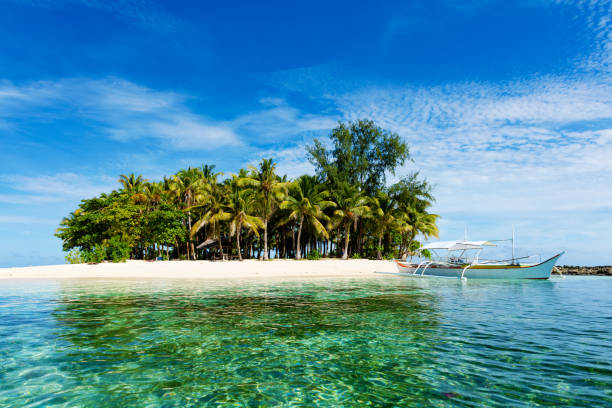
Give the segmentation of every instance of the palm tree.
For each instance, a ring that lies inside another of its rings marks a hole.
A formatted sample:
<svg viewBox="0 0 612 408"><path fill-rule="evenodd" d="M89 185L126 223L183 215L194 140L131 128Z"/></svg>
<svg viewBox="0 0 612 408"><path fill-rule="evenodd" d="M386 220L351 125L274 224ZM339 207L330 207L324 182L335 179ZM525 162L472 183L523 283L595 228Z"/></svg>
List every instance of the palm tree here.
<svg viewBox="0 0 612 408"><path fill-rule="evenodd" d="M290 211L285 219L281 221L281 225L291 220L298 221L298 232L296 250L296 259L301 260L301 235L303 226L305 221L312 227L316 234L328 238L329 236L327 231L320 220L325 220L328 218L323 211L326 208L335 206L334 202L327 200L329 192L325 190L321 190L317 178L312 176L304 175L296 180L291 186L290 193L280 205L281 209Z"/></svg>
<svg viewBox="0 0 612 408"><path fill-rule="evenodd" d="M335 189L334 194L336 200L337 208L333 213L343 225L345 234L345 241L342 259L348 259L348 248L350 236L350 227L352 223L355 230L359 218L367 214L369 210L368 201L367 197L362 194L357 187L344 182Z"/></svg>
<svg viewBox="0 0 612 408"><path fill-rule="evenodd" d="M146 202L147 198L144 193L145 188L147 181L140 175L136 176L133 172L132 174L126 175L124 174L120 175L119 182L122 186L124 191L127 193L129 198L138 203L139 202L141 203Z"/></svg>
<svg viewBox="0 0 612 408"><path fill-rule="evenodd" d="M205 224L211 226L208 230L208 236L218 240L220 255L223 256L223 252L221 228L221 223L230 220L231 215L228 211L228 207L226 203L226 191L224 187L217 182L217 176L222 173L211 173L208 178L208 182L204 186L204 193L200 203L192 208L203 208L204 212L199 220L193 226L190 230L190 238L192 239Z"/></svg>
<svg viewBox="0 0 612 408"><path fill-rule="evenodd" d="M263 159L257 168L249 166L251 172L249 176L239 179L237 183L241 186L249 186L262 195L262 209L264 246L263 259L268 261L268 223L276 208L275 203L282 201L287 192L288 183L282 181L276 174L276 163L271 159Z"/></svg>
<svg viewBox="0 0 612 408"><path fill-rule="evenodd" d="M399 228L398 228L402 235L402 241L400 250L401 254L401 258L405 260L409 254L414 256L412 243L417 235L421 234L426 239L432 236L438 238L438 228L436 224L437 219L439 216L435 214L431 214L426 211L417 211L413 209L401 214L399 220Z"/></svg>
<svg viewBox="0 0 612 408"><path fill-rule="evenodd" d="M178 172L170 186L176 197L183 209L187 211L188 219L188 230L192 231L192 226L191 209L194 204L203 200L206 181L203 178L202 172L198 169L189 167L187 170L183 169ZM195 260L195 250L190 234L190 238L187 244L187 257L190 258L190 250L191 252L191 258Z"/></svg>
<svg viewBox="0 0 612 408"><path fill-rule="evenodd" d="M413 173L394 184L389 190L390 195L396 200L398 207L398 219L400 224L399 229L402 234L402 241L400 249L402 259L405 259L410 251L411 245L417 235L421 234L425 239L431 236L438 237L438 230L436 222L439 217L438 215L429 213L427 210L434 202L434 198L431 193L432 187L426 180L420 180L417 173Z"/></svg>
<svg viewBox="0 0 612 408"><path fill-rule="evenodd" d="M398 227L398 221L395 215L396 205L395 200L384 191L378 191L376 197L372 197L372 207L370 212L370 216L374 222L374 231L378 239L377 252L377 258L378 260L382 259L381 246L382 248L382 240L385 233Z"/></svg>
<svg viewBox="0 0 612 408"><path fill-rule="evenodd" d="M261 218L251 215L257 200L256 194L252 191L248 189L240 189L237 185L233 185L233 190L228 205L230 236L236 236L236 243L239 260L242 261L242 257L240 243L240 238L242 227L245 227L258 237L258 228L264 227Z"/></svg>
<svg viewBox="0 0 612 408"><path fill-rule="evenodd" d="M214 165L203 164L201 169L201 173L203 178L210 183L214 181L216 184L217 180L217 177L223 174L224 173L220 172L215 173L214 170L216 166Z"/></svg>
<svg viewBox="0 0 612 408"><path fill-rule="evenodd" d="M165 194L164 187L163 183L157 182L147 182L144 186L143 191L147 202L151 207L153 209L157 208L165 199Z"/></svg>

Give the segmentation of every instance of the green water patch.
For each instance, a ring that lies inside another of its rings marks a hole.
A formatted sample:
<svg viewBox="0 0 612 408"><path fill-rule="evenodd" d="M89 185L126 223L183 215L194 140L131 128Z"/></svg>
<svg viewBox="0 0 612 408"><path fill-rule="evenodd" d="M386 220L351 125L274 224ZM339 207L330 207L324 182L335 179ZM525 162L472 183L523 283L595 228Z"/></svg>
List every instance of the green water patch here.
<svg viewBox="0 0 612 408"><path fill-rule="evenodd" d="M60 287L21 288L25 294L16 294L14 288L0 291L0 406L141 406L164 407L203 406L559 406L599 406L612 404L612 342L608 329L612 319L609 312L610 298L604 292L590 290L591 297L580 302L571 297L571 282L521 285L510 283L464 285L460 282L424 282L386 277L381 279L278 282L255 282L225 283L152 281L147 283L123 281L64 282ZM564 318L573 311L574 322Z"/></svg>

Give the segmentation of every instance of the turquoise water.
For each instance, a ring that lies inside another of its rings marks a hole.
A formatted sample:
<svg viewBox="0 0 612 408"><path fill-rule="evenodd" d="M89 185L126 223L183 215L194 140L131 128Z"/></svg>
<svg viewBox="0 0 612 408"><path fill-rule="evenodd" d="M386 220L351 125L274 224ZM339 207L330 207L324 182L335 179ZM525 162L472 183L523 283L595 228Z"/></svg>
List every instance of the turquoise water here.
<svg viewBox="0 0 612 408"><path fill-rule="evenodd" d="M612 406L612 278L569 278L562 280L518 282L483 282L382 276L368 280L242 281L233 284L205 281L149 281L109 280L0 282L0 407L106 407L129 406L170 407L199 406L436 406Z"/></svg>

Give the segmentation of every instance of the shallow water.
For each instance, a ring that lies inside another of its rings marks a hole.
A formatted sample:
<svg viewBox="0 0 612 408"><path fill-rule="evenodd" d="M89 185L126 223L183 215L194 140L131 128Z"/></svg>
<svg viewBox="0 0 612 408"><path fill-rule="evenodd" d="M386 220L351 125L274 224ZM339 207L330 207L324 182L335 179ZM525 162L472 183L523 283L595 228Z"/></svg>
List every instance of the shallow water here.
<svg viewBox="0 0 612 408"><path fill-rule="evenodd" d="M12 281L0 282L0 407L148 406L153 407L216 406L585 406L612 406L612 278L574 277L548 281L484 282L380 276L372 279L298 280L288 282L260 281L219 282L150 280Z"/></svg>

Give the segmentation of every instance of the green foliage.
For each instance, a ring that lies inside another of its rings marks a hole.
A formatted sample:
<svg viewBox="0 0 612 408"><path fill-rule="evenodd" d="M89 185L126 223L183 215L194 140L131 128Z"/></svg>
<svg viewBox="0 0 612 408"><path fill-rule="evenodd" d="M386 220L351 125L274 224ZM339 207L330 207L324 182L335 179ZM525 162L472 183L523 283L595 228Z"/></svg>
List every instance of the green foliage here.
<svg viewBox="0 0 612 408"><path fill-rule="evenodd" d="M360 259L363 257L359 254L361 253L356 252L354 253L349 257L352 259Z"/></svg>
<svg viewBox="0 0 612 408"><path fill-rule="evenodd" d="M317 260L321 259L322 256L320 252L316 249L314 250L313 250L308 254L306 258L309 260Z"/></svg>
<svg viewBox="0 0 612 408"><path fill-rule="evenodd" d="M384 187L387 172L393 174L397 168L410 158L409 150L407 144L395 133L387 131L377 126L370 120L359 120L348 124L341 123L333 129L329 137L333 149L329 151L319 139L314 139L314 145L308 148L309 157L311 162L316 168L318 174L335 185L346 183L353 185L358 185L369 194L373 194Z"/></svg>
<svg viewBox="0 0 612 408"><path fill-rule="evenodd" d="M142 215L145 209L143 205L132 203L131 198L124 194L115 191L108 195L103 194L99 197L81 201L80 208L62 221L58 230L55 235L63 240L63 247L65 251L78 247L86 251L91 251L96 244L100 244L114 236L118 235L132 247L141 240L143 224Z"/></svg>
<svg viewBox="0 0 612 408"><path fill-rule="evenodd" d="M128 243L123 241L119 236L113 236L107 243L106 254L107 252L107 258L113 262L124 262L130 257L131 249Z"/></svg>
<svg viewBox="0 0 612 408"><path fill-rule="evenodd" d="M75 248L70 251L69 252L65 257L65 260L70 264L77 264L84 263L83 255L81 250Z"/></svg>
<svg viewBox="0 0 612 408"><path fill-rule="evenodd" d="M100 244L97 244L90 250L83 251L83 260L88 263L100 263L105 260L106 254L106 249L104 245Z"/></svg>
<svg viewBox="0 0 612 408"><path fill-rule="evenodd" d="M303 245L307 242L324 249L325 256L360 257L372 258L413 256L419 253L419 239L437 236L437 215L427 212L433 202L432 186L417 173L408 174L391 186L385 186L386 178L410 158L408 147L399 135L382 129L368 119L339 125L330 132L328 144L316 140L308 149L309 160L315 165L316 175L304 175L292 180L277 174L277 164L271 159L263 159L258 166L238 170L237 174L220 181L212 165L183 169L159 181L149 181L136 174L121 175L118 190L81 201L79 208L63 219L55 235L62 240L63 249L70 252L66 257L67 262L100 262L104 259L120 262L132 257L137 259L154 258L161 253L166 257L186 259L218 259L229 254L235 254L240 258L267 258L269 251L277 256L300 258ZM308 259L320 258L320 252L312 251Z"/></svg>
<svg viewBox="0 0 612 408"><path fill-rule="evenodd" d="M176 241L184 242L186 238L186 231L184 223L185 216L184 212L178 210L174 207L170 205L164 204L159 207L156 211L151 211L145 216L146 232L147 241L164 245L174 245Z"/></svg>

